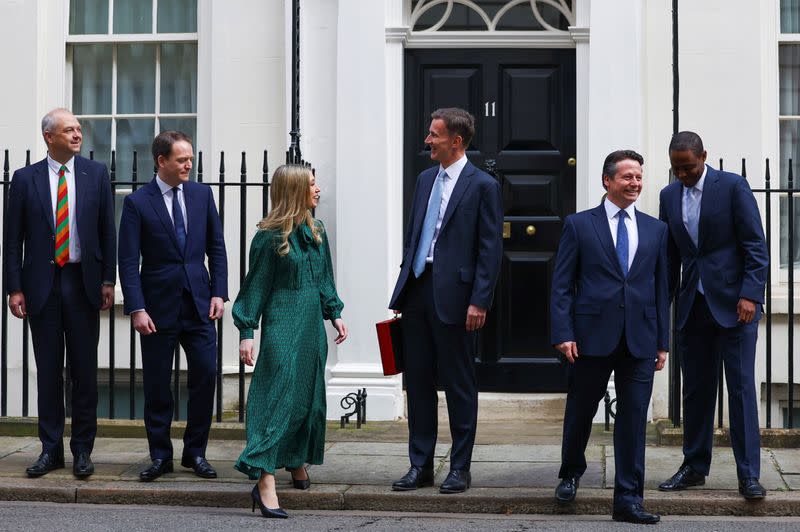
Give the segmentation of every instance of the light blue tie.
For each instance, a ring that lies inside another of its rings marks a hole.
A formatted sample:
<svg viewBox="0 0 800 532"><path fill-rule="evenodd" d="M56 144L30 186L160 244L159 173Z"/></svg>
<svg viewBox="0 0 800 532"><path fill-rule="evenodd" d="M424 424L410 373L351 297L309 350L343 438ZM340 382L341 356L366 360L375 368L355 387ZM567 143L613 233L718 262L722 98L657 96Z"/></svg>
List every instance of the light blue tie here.
<svg viewBox="0 0 800 532"><path fill-rule="evenodd" d="M695 187L685 188L685 204L686 226L687 231L691 239L697 248L699 241L699 225L700 203L700 197L701 191ZM697 290L702 294L704 293L701 279L698 278Z"/></svg>
<svg viewBox="0 0 800 532"><path fill-rule="evenodd" d="M427 256L432 242L441 205L444 185L444 178L447 174L443 168L435 179L430 196L426 213L422 227L418 247L415 254L412 266L415 277L420 277L424 271Z"/></svg>
<svg viewBox="0 0 800 532"><path fill-rule="evenodd" d="M625 221L628 217L626 210L620 210L617 215L618 219L616 246L616 251L620 266L625 277L628 275L628 263L629 245L628 234Z"/></svg>
<svg viewBox="0 0 800 532"><path fill-rule="evenodd" d="M698 246L699 224L699 210L700 204L697 195L698 189L695 187L686 188L686 229L695 246Z"/></svg>

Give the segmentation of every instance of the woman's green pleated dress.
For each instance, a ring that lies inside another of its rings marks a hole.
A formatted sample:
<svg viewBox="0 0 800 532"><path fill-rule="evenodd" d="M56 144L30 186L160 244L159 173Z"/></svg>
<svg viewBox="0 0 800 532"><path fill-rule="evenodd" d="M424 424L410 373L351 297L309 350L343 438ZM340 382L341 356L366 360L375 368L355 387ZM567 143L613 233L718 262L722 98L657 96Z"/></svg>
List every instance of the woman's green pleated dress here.
<svg viewBox="0 0 800 532"><path fill-rule="evenodd" d="M309 227L303 224L297 227L289 236L290 252L284 257L278 256L279 235L277 231L258 231L252 241L249 256L249 270L234 304L232 312L235 325L240 331L240 339L253 338L253 331L262 323L260 346L248 394L246 414L247 444L234 467L253 480L259 479L263 471L272 474L279 468L322 463L325 439L326 400L324 379L327 354L327 345L324 320L339 319L343 305L336 292L328 241L321 222L315 221L322 237L322 243L316 243Z"/></svg>

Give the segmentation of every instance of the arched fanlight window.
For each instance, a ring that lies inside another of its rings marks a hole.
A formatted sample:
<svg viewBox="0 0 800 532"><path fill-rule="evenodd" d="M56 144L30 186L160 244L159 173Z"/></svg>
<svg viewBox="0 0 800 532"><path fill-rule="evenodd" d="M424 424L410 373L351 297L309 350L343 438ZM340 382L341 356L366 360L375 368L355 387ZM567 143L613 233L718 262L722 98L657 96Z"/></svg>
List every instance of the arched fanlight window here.
<svg viewBox="0 0 800 532"><path fill-rule="evenodd" d="M572 0L412 0L411 25L414 32L455 31L525 31L566 32L569 26L574 25L575 17Z"/></svg>

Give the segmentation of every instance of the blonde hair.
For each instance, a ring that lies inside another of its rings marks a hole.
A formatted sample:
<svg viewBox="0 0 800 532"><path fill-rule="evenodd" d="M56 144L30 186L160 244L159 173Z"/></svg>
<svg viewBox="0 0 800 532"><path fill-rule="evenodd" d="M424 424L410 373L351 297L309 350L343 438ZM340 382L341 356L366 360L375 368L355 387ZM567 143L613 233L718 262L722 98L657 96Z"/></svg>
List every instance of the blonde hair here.
<svg viewBox="0 0 800 532"><path fill-rule="evenodd" d="M313 176L311 170L304 165L280 165L274 172L270 185L270 191L271 209L267 216L258 223L258 229L263 230L275 230L279 232L280 238L280 243L277 249L278 256L284 256L288 254L290 248L288 239L293 230L299 225L304 224L309 227L314 238L317 243L322 243L321 230L316 224L308 206L310 182Z"/></svg>

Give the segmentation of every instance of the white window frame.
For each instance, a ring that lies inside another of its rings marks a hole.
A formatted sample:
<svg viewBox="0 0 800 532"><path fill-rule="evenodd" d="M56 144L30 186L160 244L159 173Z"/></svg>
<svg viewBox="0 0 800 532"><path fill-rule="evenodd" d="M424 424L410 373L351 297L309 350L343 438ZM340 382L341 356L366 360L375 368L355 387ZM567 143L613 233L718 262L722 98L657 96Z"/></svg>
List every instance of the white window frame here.
<svg viewBox="0 0 800 532"><path fill-rule="evenodd" d="M72 107L73 97L73 62L74 45L87 44L112 44L112 77L111 114L79 114L78 119L104 119L111 120L111 149L116 151L117 131L117 119L154 119L153 137L159 133L161 119L190 118L195 119L195 137L199 137L200 131L197 109L192 113L160 113L160 103L161 46L156 46L155 104L153 113L131 114L117 114L117 44L154 44L159 45L165 43L193 43L198 46L197 83L200 84L199 50L198 33L157 33L157 20L158 0L152 0L151 33L121 34L113 34L113 16L114 0L108 0L109 4L107 34L70 35L67 21L65 85L66 90L65 99ZM118 193L128 194L129 190L118 189ZM202 2L198 0L198 13Z"/></svg>
<svg viewBox="0 0 800 532"><path fill-rule="evenodd" d="M800 33L783 33L781 29L780 12L780 0L776 0L776 16L777 42L774 59L775 63L775 71L777 76L775 89L776 93L776 111L777 115L776 128L776 152L778 156L778 164L774 167L775 174L778 178L771 182L771 188L781 188L780 166L784 156L780 150L781 143L780 138L780 122L800 121L800 115L782 115L780 111L780 77L779 50L782 45L789 44L800 44ZM778 274L778 290L784 296L789 282L788 267L781 265L780 258L782 251L780 247L780 234L782 226L782 220L780 214L780 198L783 196L779 195L773 201L775 208L774 215L778 223L773 226L773 238L777 241L774 250L777 254L771 258L776 265ZM800 192L800 172L795 175L794 187ZM795 266L794 271L795 282L800 281L800 268ZM800 234L800 227L796 227L796 234ZM796 195L800 199L800 193ZM793 161L799 163L800 161Z"/></svg>

